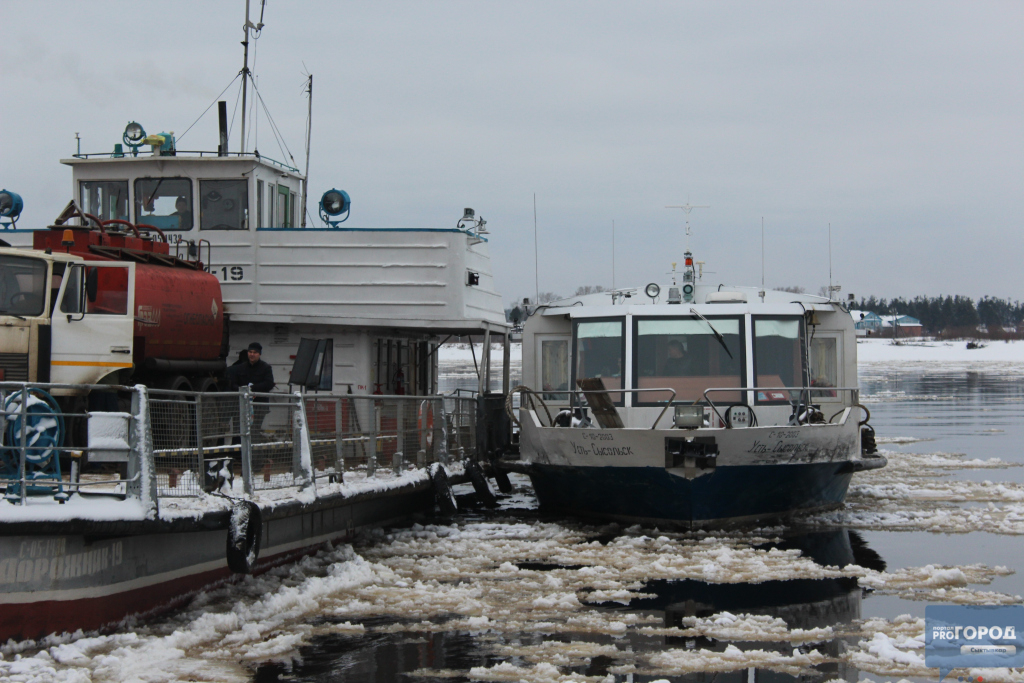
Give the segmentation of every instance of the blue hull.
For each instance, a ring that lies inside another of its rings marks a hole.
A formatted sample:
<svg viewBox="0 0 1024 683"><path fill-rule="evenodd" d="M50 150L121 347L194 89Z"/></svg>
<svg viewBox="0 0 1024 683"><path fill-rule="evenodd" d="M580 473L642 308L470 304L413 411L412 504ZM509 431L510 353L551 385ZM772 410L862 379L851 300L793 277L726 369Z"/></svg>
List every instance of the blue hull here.
<svg viewBox="0 0 1024 683"><path fill-rule="evenodd" d="M688 527L711 527L750 523L784 517L796 512L833 508L843 503L852 475L847 462L792 465L721 466L712 473L690 480L672 474L659 467L585 467L532 464L529 474L542 509L587 517Z"/></svg>

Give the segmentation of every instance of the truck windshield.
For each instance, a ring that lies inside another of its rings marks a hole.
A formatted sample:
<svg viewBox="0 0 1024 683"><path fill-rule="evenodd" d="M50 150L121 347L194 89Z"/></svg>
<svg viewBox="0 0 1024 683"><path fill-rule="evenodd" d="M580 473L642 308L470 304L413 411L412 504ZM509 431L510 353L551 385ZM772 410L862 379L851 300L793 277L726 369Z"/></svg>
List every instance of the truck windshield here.
<svg viewBox="0 0 1024 683"><path fill-rule="evenodd" d="M42 314L45 306L47 265L45 261L33 258L3 255L0 259L0 315L37 316Z"/></svg>

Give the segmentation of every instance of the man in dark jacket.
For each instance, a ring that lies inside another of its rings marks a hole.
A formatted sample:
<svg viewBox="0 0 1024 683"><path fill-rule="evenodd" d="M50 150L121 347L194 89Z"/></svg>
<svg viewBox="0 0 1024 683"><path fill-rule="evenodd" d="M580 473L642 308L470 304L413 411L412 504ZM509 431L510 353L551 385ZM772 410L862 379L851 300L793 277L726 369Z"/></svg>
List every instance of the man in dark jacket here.
<svg viewBox="0 0 1024 683"><path fill-rule="evenodd" d="M272 368L269 364L261 360L262 346L257 342L253 342L248 346L247 355L247 361L237 363L228 368L226 375L230 386L234 389L249 385L252 391L260 393L271 391L275 385Z"/></svg>

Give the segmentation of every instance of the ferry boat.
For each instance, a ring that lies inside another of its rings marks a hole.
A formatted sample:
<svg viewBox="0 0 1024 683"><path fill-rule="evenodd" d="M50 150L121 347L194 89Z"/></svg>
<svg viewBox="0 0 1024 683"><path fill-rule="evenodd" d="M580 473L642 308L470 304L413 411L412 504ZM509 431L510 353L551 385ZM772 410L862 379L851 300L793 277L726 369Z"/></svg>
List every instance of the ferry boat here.
<svg viewBox="0 0 1024 683"><path fill-rule="evenodd" d="M853 472L885 466L885 459L863 450L874 451L866 408L859 404L856 340L853 321L842 303L821 297L772 290L704 284L691 252L685 251L685 267L666 287L652 282L643 290L619 290L569 298L533 308L523 328L523 384L519 415L512 414L520 428L520 461L513 466L529 474L542 508L580 516L688 528L752 524L838 506L843 503Z"/></svg>
<svg viewBox="0 0 1024 683"><path fill-rule="evenodd" d="M477 440L477 399L438 395L438 347L447 340L505 341L504 386L508 385L508 332L501 297L494 288L485 220L460 207L449 225L405 228L347 227L350 197L330 188L319 202L321 225L306 225L306 175L293 166L246 148L230 152L223 105L218 150L181 150L172 132L154 134L133 120L106 153L76 153L60 162L72 169L71 202L51 227L12 225L24 203L14 192L0 192L0 240L0 448L0 641L106 627L127 615L158 613L238 573L258 572L344 538L365 527L400 522L440 504L454 506L445 473L463 477L461 459L484 453ZM255 341L274 371L279 393L225 392L225 369ZM491 388L490 355L478 367L480 395ZM242 87L251 78L246 61Z"/></svg>

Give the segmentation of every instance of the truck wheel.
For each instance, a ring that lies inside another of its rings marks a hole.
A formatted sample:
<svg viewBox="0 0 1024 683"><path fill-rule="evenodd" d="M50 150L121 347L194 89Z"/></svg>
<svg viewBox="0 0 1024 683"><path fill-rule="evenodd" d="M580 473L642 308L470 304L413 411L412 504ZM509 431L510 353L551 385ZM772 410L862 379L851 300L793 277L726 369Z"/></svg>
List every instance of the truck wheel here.
<svg viewBox="0 0 1024 683"><path fill-rule="evenodd" d="M197 391L204 393L209 392L219 392L219 388L218 379L214 377L206 377L198 380L197 383Z"/></svg>

